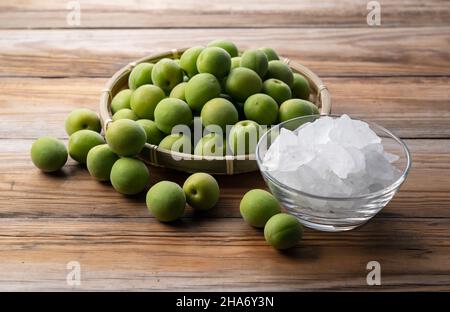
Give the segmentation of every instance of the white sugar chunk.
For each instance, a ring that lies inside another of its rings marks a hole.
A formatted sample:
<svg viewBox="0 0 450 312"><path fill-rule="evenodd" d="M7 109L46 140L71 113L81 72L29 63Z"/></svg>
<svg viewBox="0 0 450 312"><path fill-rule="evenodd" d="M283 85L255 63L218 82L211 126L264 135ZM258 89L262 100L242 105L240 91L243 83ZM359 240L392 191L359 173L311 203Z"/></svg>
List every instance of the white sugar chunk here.
<svg viewBox="0 0 450 312"><path fill-rule="evenodd" d="M399 156L384 151L382 141L366 122L353 120L345 114L338 118L322 117L312 122L307 122L293 131L281 129L280 133L266 153L263 162L263 170L268 170L277 179L288 186L310 194L326 197L344 197L365 194L378 191L391 184L402 174L391 164L398 160ZM321 200L316 200L322 202L321 207L325 207L328 202Z"/></svg>
<svg viewBox="0 0 450 312"><path fill-rule="evenodd" d="M297 136L291 131L283 128L273 144L271 145L264 158L264 166L269 170L290 171L294 170L300 166L314 158L315 154L312 150L300 148ZM295 150L295 154L291 152Z"/></svg>

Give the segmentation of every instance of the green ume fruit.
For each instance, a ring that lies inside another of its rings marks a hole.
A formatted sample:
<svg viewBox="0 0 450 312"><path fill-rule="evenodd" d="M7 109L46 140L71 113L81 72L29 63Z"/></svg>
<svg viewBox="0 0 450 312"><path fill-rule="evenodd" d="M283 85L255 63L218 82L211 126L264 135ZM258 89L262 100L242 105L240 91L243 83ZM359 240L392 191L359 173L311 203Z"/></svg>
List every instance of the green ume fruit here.
<svg viewBox="0 0 450 312"><path fill-rule="evenodd" d="M141 63L135 66L129 76L128 83L129 89L134 90L138 88L143 85L150 84L152 84L152 72L154 65L153 63Z"/></svg>
<svg viewBox="0 0 450 312"><path fill-rule="evenodd" d="M236 45L232 42L230 41L224 40L218 39L220 40L215 40L209 43L208 46L209 47L218 47L223 49L227 51L231 57L235 57L238 56L238 49Z"/></svg>
<svg viewBox="0 0 450 312"><path fill-rule="evenodd" d="M260 126L255 122L250 120L244 120L235 124L231 129L229 135L229 141L230 147L234 155L241 155L254 154L257 144L259 139L262 134L262 130Z"/></svg>
<svg viewBox="0 0 450 312"><path fill-rule="evenodd" d="M147 140L145 141L148 143L154 145L158 145L164 137L164 135L157 127L155 122L151 120L145 119L141 119L136 121L136 122L142 126L145 131Z"/></svg>
<svg viewBox="0 0 450 312"><path fill-rule="evenodd" d="M237 110L231 102L223 98L216 98L207 102L203 107L201 114L202 123L205 127L211 125L215 125L220 126L224 134L227 125L233 125L238 122L239 119Z"/></svg>
<svg viewBox="0 0 450 312"><path fill-rule="evenodd" d="M196 145L194 151L194 155L207 156L224 156L226 153L226 145L224 141L222 136L215 133L209 133L201 138Z"/></svg>
<svg viewBox="0 0 450 312"><path fill-rule="evenodd" d="M160 88L154 85L144 85L137 88L133 93L131 97L130 104L131 108L139 118L150 119L154 120L154 111L157 105L160 101L166 97L164 91Z"/></svg>
<svg viewBox="0 0 450 312"><path fill-rule="evenodd" d="M263 88L262 92L272 97L279 105L292 97L291 90L287 84L280 80L271 78L263 82Z"/></svg>
<svg viewBox="0 0 450 312"><path fill-rule="evenodd" d="M80 108L72 111L68 115L65 120L65 128L66 132L69 136L75 132L79 130L85 129L90 130L97 132L101 132L101 124L100 119L97 114L93 111L85 108Z"/></svg>
<svg viewBox="0 0 450 312"><path fill-rule="evenodd" d="M86 164L87 164L87 168L91 176L98 180L103 181L108 181L110 178L111 169L114 164L119 158L109 147L107 144L102 144L94 147L88 152Z"/></svg>
<svg viewBox="0 0 450 312"><path fill-rule="evenodd" d="M239 67L232 70L226 79L225 84L225 91L235 99L239 102L244 102L250 96L254 94L259 93L262 89L262 81L258 74L254 71L250 69L243 67Z"/></svg>
<svg viewBox="0 0 450 312"><path fill-rule="evenodd" d="M111 102L111 110L114 115L118 110L125 109L125 108L130 109L130 101L133 91L129 89L124 89L117 93L114 97Z"/></svg>
<svg viewBox="0 0 450 312"><path fill-rule="evenodd" d="M268 95L260 93L258 93L249 97L246 101L244 105L244 112L247 119L252 120L256 122L261 125L270 125L275 124L278 118L278 105L274 99Z"/></svg>
<svg viewBox="0 0 450 312"><path fill-rule="evenodd" d="M260 189L254 189L247 192L243 197L240 203L240 211L241 215L248 224L254 227L261 228L265 226L267 221L273 216L281 212L278 202L272 194L264 190Z"/></svg>
<svg viewBox="0 0 450 312"><path fill-rule="evenodd" d="M231 70L233 69L241 66L241 57L233 57L231 60Z"/></svg>
<svg viewBox="0 0 450 312"><path fill-rule="evenodd" d="M155 122L158 128L163 132L167 134L171 133L173 127L180 125L190 126L192 122L193 117L192 112L187 103L179 99L173 98L166 98L159 102L156 108L154 113L155 117Z"/></svg>
<svg viewBox="0 0 450 312"><path fill-rule="evenodd" d="M116 161L112 167L110 177L111 183L115 190L122 194L129 195L133 195L142 192L145 188L149 180L149 173L148 169L143 162L137 159L133 158L126 157L122 157Z"/></svg>
<svg viewBox="0 0 450 312"><path fill-rule="evenodd" d="M220 193L219 185L214 177L206 173L200 173L195 173L188 177L183 186L183 188L186 198L188 204L192 207L197 210L202 210L202 211L211 209L218 202Z"/></svg>
<svg viewBox="0 0 450 312"><path fill-rule="evenodd" d="M64 144L60 141L55 138L46 136L40 138L32 144L31 151L31 158L34 165L38 168L44 172L53 172L58 170L63 167L67 160L68 156L67 150Z"/></svg>
<svg viewBox="0 0 450 312"><path fill-rule="evenodd" d="M181 217L184 213L186 202L186 198L183 189L176 183L168 181L161 181L151 187L146 196L146 203L149 210L159 221L166 222L171 222Z"/></svg>
<svg viewBox="0 0 450 312"><path fill-rule="evenodd" d="M279 109L279 121L281 122L286 121L293 118L298 117L311 115L318 114L318 110L316 106L312 103L308 101L299 99L291 99L282 103Z"/></svg>
<svg viewBox="0 0 450 312"><path fill-rule="evenodd" d="M268 61L277 60L279 60L279 56L277 54L272 48L264 47L259 49L264 52L266 55L268 59Z"/></svg>
<svg viewBox="0 0 450 312"><path fill-rule="evenodd" d="M183 53L180 59L180 67L186 72L189 77L193 77L194 75L198 74L198 71L196 63L199 55L203 50L204 48L201 46L196 46L188 49Z"/></svg>
<svg viewBox="0 0 450 312"><path fill-rule="evenodd" d="M277 249L287 249L295 246L300 240L303 234L303 227L295 217L291 215L284 213L280 213L271 217L267 222L264 229L264 233L265 239L267 243Z"/></svg>
<svg viewBox="0 0 450 312"><path fill-rule="evenodd" d="M212 74L218 78L221 78L225 76L229 73L231 66L231 58L229 53L225 50L221 48L217 47L208 47L203 50L198 57L197 62L196 62L199 73L208 73Z"/></svg>
<svg viewBox="0 0 450 312"><path fill-rule="evenodd" d="M292 88L292 92L293 96L302 99L307 100L309 99L310 91L310 87L309 83L307 79L301 75L297 73L293 73L294 77Z"/></svg>
<svg viewBox="0 0 450 312"><path fill-rule="evenodd" d="M121 109L115 113L112 117L113 122L114 121L122 119L136 120L140 119L139 118L133 110L126 108L122 109Z"/></svg>
<svg viewBox="0 0 450 312"><path fill-rule="evenodd" d="M139 154L147 140L145 130L138 122L127 119L122 119L113 122L108 125L105 136L108 144L112 151L117 154L121 156L133 156Z"/></svg>
<svg viewBox="0 0 450 312"><path fill-rule="evenodd" d="M245 67L253 70L261 77L265 77L263 76L267 73L268 67L268 60L266 55L263 51L254 49L250 50L246 50L242 55L240 65L241 67Z"/></svg>
<svg viewBox="0 0 450 312"><path fill-rule="evenodd" d="M205 103L214 98L219 97L221 91L221 87L217 79L214 75L207 73L204 73L193 76L188 82L185 89L185 93L186 101L192 110L199 112L201 111Z"/></svg>
<svg viewBox="0 0 450 312"><path fill-rule="evenodd" d="M71 158L75 160L81 164L85 164L86 162L87 155L91 148L95 146L100 145L105 143L104 138L98 133L94 131L90 130L79 130L71 135L69 138L69 144L68 142L69 150L69 154Z"/></svg>
<svg viewBox="0 0 450 312"><path fill-rule="evenodd" d="M292 86L294 77L293 78L293 73L289 66L285 63L281 61L277 60L272 60L274 61L270 61L268 66L268 70L265 77L266 79L273 78L280 80L284 82L290 87Z"/></svg>
<svg viewBox="0 0 450 312"><path fill-rule="evenodd" d="M177 98L181 100L186 101L185 93L185 89L187 84L187 82L183 82L174 87L170 93L169 97L173 98Z"/></svg>
<svg viewBox="0 0 450 312"><path fill-rule="evenodd" d="M192 144L190 139L188 136L180 134L172 134L167 136L159 143L159 147L170 151L178 152L182 153L191 154L192 148Z"/></svg>
<svg viewBox="0 0 450 312"><path fill-rule="evenodd" d="M183 81L184 75L182 70L179 64L171 59L165 58L158 61L154 66L152 72L152 78L153 84L159 87L166 92L170 92L175 86Z"/></svg>

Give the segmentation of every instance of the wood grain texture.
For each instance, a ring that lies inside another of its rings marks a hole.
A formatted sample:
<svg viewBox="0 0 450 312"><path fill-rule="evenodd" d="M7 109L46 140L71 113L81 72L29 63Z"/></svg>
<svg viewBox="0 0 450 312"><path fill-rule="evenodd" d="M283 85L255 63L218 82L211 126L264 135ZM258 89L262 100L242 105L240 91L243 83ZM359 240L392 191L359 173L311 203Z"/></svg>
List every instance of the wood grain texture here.
<svg viewBox="0 0 450 312"><path fill-rule="evenodd" d="M104 0L79 0L81 11L81 19L78 28L131 28L180 27L251 27L325 27L329 26L350 27L367 27L366 17L369 11L365 0L316 1L312 0L285 0L281 1L269 0L249 0L245 1L233 0L226 1L212 0L206 2L199 0L144 0L116 0L112 1ZM0 28L72 28L67 22L67 15L71 12L66 2L55 0L32 0L30 1L14 1L14 3L3 1L0 5ZM382 16L382 27L403 26L425 26L450 25L450 5L448 1L442 0L430 0L425 2L418 0L392 0L388 1L380 1Z"/></svg>
<svg viewBox="0 0 450 312"><path fill-rule="evenodd" d="M386 127L403 138L450 138L450 77L408 78L333 78L329 77L323 79L332 94L332 111L337 114L346 113L356 117L365 118L376 122ZM13 78L0 78L0 106L2 111L0 115L0 138L34 138L44 135L51 135L61 138L67 137L62 126L66 115L72 110L79 107L87 107L98 111L99 94L108 78L89 79L83 78L49 79L35 78L31 79Z"/></svg>
<svg viewBox="0 0 450 312"><path fill-rule="evenodd" d="M221 218L182 220L176 224L166 225L149 218L137 219L96 218L84 219L68 219L40 218L36 219L2 218L0 222L0 288L11 290L72 290L66 283L66 264L70 261L78 261L81 266L81 284L76 290L212 290L218 291L235 290L353 290L370 290L366 283L366 265L369 261L376 260L382 263L383 290L404 289L406 284L411 291L428 289L443 290L448 289L450 278L447 265L450 254L449 219L385 220L378 218L355 231L335 234L307 230L301 244L297 247L286 252L279 252L267 246L262 237L261 231L248 227L242 220Z"/></svg>
<svg viewBox="0 0 450 312"><path fill-rule="evenodd" d="M241 49L270 45L282 55L305 65L320 76L403 76L407 75L424 76L436 75L441 76L450 76L450 27L405 28L377 29L366 28L312 29L291 29L287 28L271 29L143 29L89 30L0 30L0 76L43 77L110 77L121 67L137 59L149 54L206 43L217 38L228 38L235 41Z"/></svg>

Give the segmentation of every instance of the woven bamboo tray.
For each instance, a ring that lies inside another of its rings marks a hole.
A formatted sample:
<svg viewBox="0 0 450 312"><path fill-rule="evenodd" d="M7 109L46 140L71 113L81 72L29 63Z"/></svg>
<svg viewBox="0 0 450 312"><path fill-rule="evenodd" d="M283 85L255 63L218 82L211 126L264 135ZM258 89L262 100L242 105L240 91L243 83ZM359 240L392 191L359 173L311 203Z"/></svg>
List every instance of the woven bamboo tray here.
<svg viewBox="0 0 450 312"><path fill-rule="evenodd" d="M206 172L212 174L226 174L230 175L258 170L254 154L244 156L235 156L229 155L221 157L205 156L201 156L178 153L169 151L147 143L140 154L140 158L149 164L156 166L160 166L187 172ZM175 49L168 52L150 55L128 64L115 73L107 83L102 93L100 101L100 115L104 132L111 121L112 123L111 102L112 98L120 91L128 87L128 77L133 68L139 63L148 62L154 63L163 58L167 58L178 59L186 49ZM286 58L279 58L290 66L293 71L302 74L309 82L311 89L310 101L314 103L319 107L321 114L331 114L331 99L329 91L318 76L306 67L300 64L293 62Z"/></svg>

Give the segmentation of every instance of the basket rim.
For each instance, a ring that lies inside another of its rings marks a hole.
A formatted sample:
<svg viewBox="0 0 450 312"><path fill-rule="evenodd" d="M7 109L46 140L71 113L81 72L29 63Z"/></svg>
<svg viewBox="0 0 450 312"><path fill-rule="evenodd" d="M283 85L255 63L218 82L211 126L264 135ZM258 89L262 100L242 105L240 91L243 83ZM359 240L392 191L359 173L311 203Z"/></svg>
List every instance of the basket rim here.
<svg viewBox="0 0 450 312"><path fill-rule="evenodd" d="M129 63L118 70L114 74L107 82L101 92L100 103L100 116L102 127L105 132L108 126L112 121L112 116L110 108L112 97L112 91L119 80L129 75L133 68L139 64L164 58L178 59L187 48L180 49L172 49L168 51L151 54ZM313 82L315 94L321 105L321 114L331 114L331 96L329 90L317 74L305 66L288 58L280 56L280 60L287 64L290 68L301 74L307 79L309 83ZM173 157L178 157L184 160L228 161L241 160L256 160L255 154L237 155L211 156L198 155L171 151L149 143L145 143L144 147L153 151Z"/></svg>

